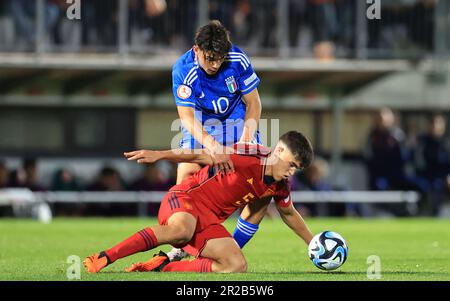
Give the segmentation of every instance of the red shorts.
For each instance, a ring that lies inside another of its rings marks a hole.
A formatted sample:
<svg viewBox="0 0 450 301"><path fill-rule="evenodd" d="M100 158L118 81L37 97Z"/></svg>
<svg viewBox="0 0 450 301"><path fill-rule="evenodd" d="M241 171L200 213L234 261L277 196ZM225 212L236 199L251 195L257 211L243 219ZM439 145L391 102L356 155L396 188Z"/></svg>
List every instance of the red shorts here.
<svg viewBox="0 0 450 301"><path fill-rule="evenodd" d="M173 192L169 191L164 197L161 203L158 215L158 220L160 225L167 225L168 220L175 212L184 212L189 213L197 219L196 229L193 238L186 244L173 246L175 247L182 248L188 253L193 256L198 257L206 245L208 240L218 238L232 237L230 233L221 224L221 222L214 213L205 207L195 203L191 196L184 192Z"/></svg>

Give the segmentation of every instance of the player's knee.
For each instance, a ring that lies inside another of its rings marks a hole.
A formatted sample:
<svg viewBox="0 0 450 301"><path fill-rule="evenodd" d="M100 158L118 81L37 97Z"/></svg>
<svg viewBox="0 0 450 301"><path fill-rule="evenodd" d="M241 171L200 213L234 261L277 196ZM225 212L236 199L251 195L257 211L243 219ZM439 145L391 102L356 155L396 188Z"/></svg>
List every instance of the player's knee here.
<svg viewBox="0 0 450 301"><path fill-rule="evenodd" d="M246 258L240 257L242 258L238 258L234 259L232 263L230 268L233 273L243 273L247 272L247 263L245 259Z"/></svg>
<svg viewBox="0 0 450 301"><path fill-rule="evenodd" d="M184 244L189 242L192 238L193 234L191 230L179 227L173 229L173 240L175 244Z"/></svg>
<svg viewBox="0 0 450 301"><path fill-rule="evenodd" d="M246 273L247 271L247 261L246 263L245 259L243 259L236 262L235 263L233 268L233 272L238 273Z"/></svg>
<svg viewBox="0 0 450 301"><path fill-rule="evenodd" d="M244 257L242 256L231 256L224 259L225 267L226 272L235 273L243 273L247 272L247 263Z"/></svg>

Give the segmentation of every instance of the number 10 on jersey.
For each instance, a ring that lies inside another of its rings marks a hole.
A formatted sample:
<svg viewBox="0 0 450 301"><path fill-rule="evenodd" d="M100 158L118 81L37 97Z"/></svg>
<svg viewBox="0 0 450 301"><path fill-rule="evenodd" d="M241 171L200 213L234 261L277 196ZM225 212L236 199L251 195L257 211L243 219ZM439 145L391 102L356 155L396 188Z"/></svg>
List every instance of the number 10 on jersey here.
<svg viewBox="0 0 450 301"><path fill-rule="evenodd" d="M220 113L221 114L225 113L228 109L229 105L229 100L225 97L221 97L217 100L213 100L212 102L214 109L215 113L218 114Z"/></svg>

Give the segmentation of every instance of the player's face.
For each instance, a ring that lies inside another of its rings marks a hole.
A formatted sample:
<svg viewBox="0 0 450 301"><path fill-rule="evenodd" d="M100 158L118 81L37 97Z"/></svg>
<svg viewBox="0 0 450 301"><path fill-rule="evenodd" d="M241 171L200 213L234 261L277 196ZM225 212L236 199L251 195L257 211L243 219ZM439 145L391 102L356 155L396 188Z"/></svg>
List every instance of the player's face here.
<svg viewBox="0 0 450 301"><path fill-rule="evenodd" d="M200 65L203 69L208 75L212 75L216 74L219 70L225 59L225 57L219 57L215 54L211 52L208 52L200 50L197 46L194 46L194 50L197 56Z"/></svg>
<svg viewBox="0 0 450 301"><path fill-rule="evenodd" d="M301 162L295 158L291 151L287 148L282 147L278 151L278 161L274 164L273 169L272 175L275 181L280 181L288 178L293 175L297 170L301 169Z"/></svg>

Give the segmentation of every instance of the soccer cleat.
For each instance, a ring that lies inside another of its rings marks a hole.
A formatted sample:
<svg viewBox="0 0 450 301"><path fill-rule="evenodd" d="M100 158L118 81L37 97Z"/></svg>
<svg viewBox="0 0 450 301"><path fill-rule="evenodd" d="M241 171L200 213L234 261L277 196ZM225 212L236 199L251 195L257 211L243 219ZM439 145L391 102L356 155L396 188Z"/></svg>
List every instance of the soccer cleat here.
<svg viewBox="0 0 450 301"><path fill-rule="evenodd" d="M167 255L171 261L179 261L189 256L189 254L182 249L178 248L173 248Z"/></svg>
<svg viewBox="0 0 450 301"><path fill-rule="evenodd" d="M83 263L89 273L97 273L99 272L105 267L109 264L109 260L105 253L104 252L100 252L89 256L84 260L83 259Z"/></svg>
<svg viewBox="0 0 450 301"><path fill-rule="evenodd" d="M168 257L164 252L160 251L159 253L154 255L153 258L143 263L141 262L135 263L130 266L130 267L125 269L126 272L152 272L150 271L159 272L169 263L170 263L170 259Z"/></svg>

